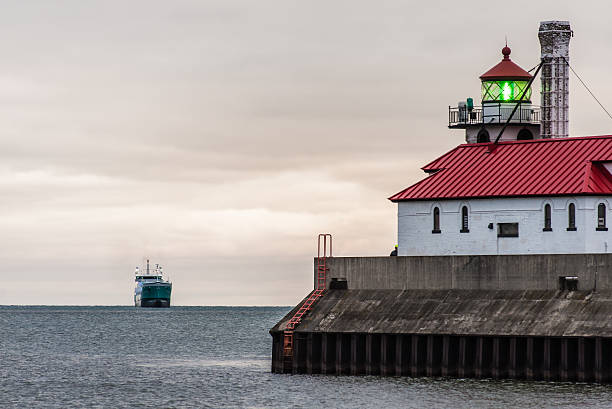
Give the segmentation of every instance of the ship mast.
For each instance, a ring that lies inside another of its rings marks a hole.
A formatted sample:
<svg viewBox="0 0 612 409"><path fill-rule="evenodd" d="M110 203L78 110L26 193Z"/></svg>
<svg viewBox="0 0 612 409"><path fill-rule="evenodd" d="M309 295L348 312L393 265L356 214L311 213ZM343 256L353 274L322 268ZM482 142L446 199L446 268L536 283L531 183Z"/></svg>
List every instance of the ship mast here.
<svg viewBox="0 0 612 409"><path fill-rule="evenodd" d="M147 259L147 275L149 275L149 259Z"/></svg>

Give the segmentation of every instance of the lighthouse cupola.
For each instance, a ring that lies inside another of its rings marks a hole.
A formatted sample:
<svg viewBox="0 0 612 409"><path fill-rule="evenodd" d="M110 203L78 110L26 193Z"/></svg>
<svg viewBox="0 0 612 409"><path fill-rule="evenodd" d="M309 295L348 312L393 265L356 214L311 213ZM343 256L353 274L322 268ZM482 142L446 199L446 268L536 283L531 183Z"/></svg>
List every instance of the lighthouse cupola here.
<svg viewBox="0 0 612 409"><path fill-rule="evenodd" d="M504 131L500 140L514 140L539 138L540 127L539 122L539 109L531 104L532 91L528 84L533 76L510 59L511 50L507 45L501 49L503 57L500 62L480 76L481 84L481 107L473 106L472 99L468 98L466 102L460 102L456 108L449 107L449 128L459 128L466 129L466 142L471 143L489 142L495 139L510 117L509 125Z"/></svg>
<svg viewBox="0 0 612 409"><path fill-rule="evenodd" d="M526 71L516 64L510 59L511 49L506 45L502 50L503 60L479 77L482 82L482 104L501 104L515 103L520 101L530 103L531 89L526 88L532 76Z"/></svg>

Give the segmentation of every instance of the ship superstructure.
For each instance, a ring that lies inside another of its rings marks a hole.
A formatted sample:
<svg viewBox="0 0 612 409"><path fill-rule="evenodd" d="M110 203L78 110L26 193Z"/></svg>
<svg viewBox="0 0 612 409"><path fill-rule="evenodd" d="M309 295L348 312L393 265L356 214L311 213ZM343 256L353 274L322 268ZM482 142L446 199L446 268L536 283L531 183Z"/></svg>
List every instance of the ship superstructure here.
<svg viewBox="0 0 612 409"><path fill-rule="evenodd" d="M136 285L134 295L134 302L136 307L169 308L170 304L172 287L172 283L163 279L163 274L162 267L157 263L154 269L150 268L149 260L147 258L146 270L142 271L139 267L136 267L135 276Z"/></svg>

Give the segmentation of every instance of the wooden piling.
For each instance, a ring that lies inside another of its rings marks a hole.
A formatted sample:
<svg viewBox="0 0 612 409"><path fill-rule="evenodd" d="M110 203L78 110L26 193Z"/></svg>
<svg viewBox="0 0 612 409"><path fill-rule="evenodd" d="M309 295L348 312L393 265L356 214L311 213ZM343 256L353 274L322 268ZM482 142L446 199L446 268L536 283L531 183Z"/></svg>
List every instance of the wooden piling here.
<svg viewBox="0 0 612 409"><path fill-rule="evenodd" d="M327 347L328 339L328 334L322 332L321 337L321 348L320 373L323 374L327 374L328 368L328 356L327 358L328 352L328 345Z"/></svg>
<svg viewBox="0 0 612 409"><path fill-rule="evenodd" d="M551 380L551 338L545 338L544 340L543 357L542 378L545 380Z"/></svg>
<svg viewBox="0 0 612 409"><path fill-rule="evenodd" d="M603 373L603 361L602 340L600 337L595 337L595 352L594 375L596 382L602 382L604 378Z"/></svg>
<svg viewBox="0 0 612 409"><path fill-rule="evenodd" d="M569 379L569 375L568 370L569 370L568 359L568 339L561 339L561 349L560 364L559 379L563 381L567 381Z"/></svg>
<svg viewBox="0 0 612 409"><path fill-rule="evenodd" d="M466 369L467 361L466 357L467 351L467 340L465 336L461 336L459 342L459 364L458 373L459 377L465 377L466 375Z"/></svg>
<svg viewBox="0 0 612 409"><path fill-rule="evenodd" d="M433 376L434 368L434 339L433 335L428 335L426 338L427 357L426 364L426 372L427 376Z"/></svg>
<svg viewBox="0 0 612 409"><path fill-rule="evenodd" d="M586 371L585 348L585 338L578 338L578 360L577 373L577 377L579 381L586 381Z"/></svg>
<svg viewBox="0 0 612 409"><path fill-rule="evenodd" d="M388 343L388 334L382 334L380 340L380 375L384 376L388 375L388 355L387 351Z"/></svg>
<svg viewBox="0 0 612 409"><path fill-rule="evenodd" d="M500 354L500 341L499 337L495 337L492 341L492 355L491 370L490 370L492 378L499 378L500 374L500 361L501 363Z"/></svg>
<svg viewBox="0 0 612 409"><path fill-rule="evenodd" d="M350 374L353 375L357 375L358 373L357 350L357 342L358 342L356 334L351 334L350 337L350 342L351 348L350 355L351 353L350 364Z"/></svg>
<svg viewBox="0 0 612 409"><path fill-rule="evenodd" d="M306 349L307 347L306 360L306 373L311 374L313 373L313 368L312 364L313 356L313 334L308 332L307 337L307 344Z"/></svg>
<svg viewBox="0 0 612 409"><path fill-rule="evenodd" d="M525 375L527 379L534 379L534 340L532 337L528 337L526 341L526 356Z"/></svg>
<svg viewBox="0 0 612 409"><path fill-rule="evenodd" d="M476 355L476 359L474 371L475 377L479 378L482 377L483 373L483 367L482 369L483 361L483 348L484 346L483 337L477 337Z"/></svg>
<svg viewBox="0 0 612 409"><path fill-rule="evenodd" d="M366 334L365 343L366 360L365 361L365 374L367 375L371 375L372 373L372 334Z"/></svg>
<svg viewBox="0 0 612 409"><path fill-rule="evenodd" d="M399 334L395 336L395 376L402 376L402 368L403 356L402 352L403 344L403 335Z"/></svg>
<svg viewBox="0 0 612 409"><path fill-rule="evenodd" d="M342 336L341 332L336 334L335 345L335 374L338 375L342 375L343 371L343 366L342 364L343 362L342 357L343 359L342 342Z"/></svg>
<svg viewBox="0 0 612 409"><path fill-rule="evenodd" d="M512 378L517 378L517 337L511 337L509 341L508 364L508 376Z"/></svg>
<svg viewBox="0 0 612 409"><path fill-rule="evenodd" d="M412 335L411 340L411 366L410 370L411 376L415 377L418 376L418 364L419 366L418 357L418 335Z"/></svg>
<svg viewBox="0 0 612 409"><path fill-rule="evenodd" d="M444 335L442 339L442 355L441 372L441 376L447 376L448 374L449 360L450 342L450 338L448 335Z"/></svg>
<svg viewBox="0 0 612 409"><path fill-rule="evenodd" d="M291 373L293 374L297 374L298 372L299 357L300 347L300 342L299 342L297 334L294 334L293 345L293 355L291 359Z"/></svg>

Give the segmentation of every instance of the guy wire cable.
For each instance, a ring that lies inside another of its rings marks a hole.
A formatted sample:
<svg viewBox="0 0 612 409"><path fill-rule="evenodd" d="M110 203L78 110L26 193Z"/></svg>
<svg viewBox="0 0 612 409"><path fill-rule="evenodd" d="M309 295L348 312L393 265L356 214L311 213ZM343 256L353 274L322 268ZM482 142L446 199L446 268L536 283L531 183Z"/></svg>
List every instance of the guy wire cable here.
<svg viewBox="0 0 612 409"><path fill-rule="evenodd" d="M570 69L590 94L611 119L612 119L612 115L610 113L596 97L593 93L584 82L581 78L575 71L573 68L565 58L566 57L562 57Z"/></svg>

